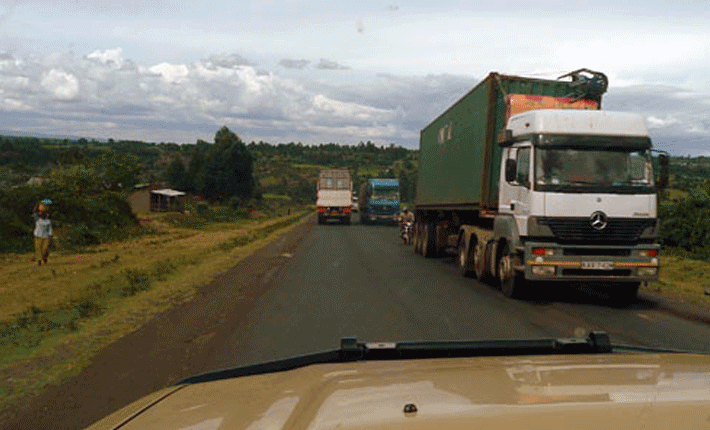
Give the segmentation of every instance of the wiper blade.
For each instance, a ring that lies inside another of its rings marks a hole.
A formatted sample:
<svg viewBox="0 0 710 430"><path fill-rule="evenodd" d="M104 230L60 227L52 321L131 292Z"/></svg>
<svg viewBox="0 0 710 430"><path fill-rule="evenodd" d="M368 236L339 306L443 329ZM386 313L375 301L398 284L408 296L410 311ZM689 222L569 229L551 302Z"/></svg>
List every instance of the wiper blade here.
<svg viewBox="0 0 710 430"><path fill-rule="evenodd" d="M434 341L387 343L363 343L354 338L342 338L340 349L333 350L240 367L214 371L189 377L177 382L176 385L197 383L291 370L310 365L364 361L464 357L497 356L610 353L612 348L609 336L604 332L592 331L586 339L575 338L512 340L464 341Z"/></svg>

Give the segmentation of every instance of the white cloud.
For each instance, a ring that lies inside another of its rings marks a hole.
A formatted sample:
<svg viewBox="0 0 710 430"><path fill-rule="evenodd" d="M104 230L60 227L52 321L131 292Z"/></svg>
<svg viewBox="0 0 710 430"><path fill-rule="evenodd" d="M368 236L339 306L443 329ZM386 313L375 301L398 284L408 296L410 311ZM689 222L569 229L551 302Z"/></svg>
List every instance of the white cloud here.
<svg viewBox="0 0 710 430"><path fill-rule="evenodd" d="M670 116L668 116L665 118L660 118L653 115L646 117L647 125L649 129L661 128L666 127L673 125L679 124L680 122L678 119Z"/></svg>
<svg viewBox="0 0 710 430"><path fill-rule="evenodd" d="M12 98L4 98L2 105L2 107L8 110L15 111L26 111L32 109L32 107L26 104L20 100Z"/></svg>
<svg viewBox="0 0 710 430"><path fill-rule="evenodd" d="M79 95L79 81L73 74L57 69L52 69L47 72L43 73L41 81L41 86L53 94L54 98L61 100L73 100Z"/></svg>
<svg viewBox="0 0 710 430"><path fill-rule="evenodd" d="M87 58L91 59L95 59L103 64L111 64L116 66L120 68L123 64L123 50L120 46L115 48L108 49L101 51L102 50L97 50L87 55Z"/></svg>
<svg viewBox="0 0 710 430"><path fill-rule="evenodd" d="M181 64L172 64L164 62L157 65L150 67L148 70L153 73L161 75L163 79L167 82L172 84L184 82L189 72L187 65Z"/></svg>
<svg viewBox="0 0 710 430"><path fill-rule="evenodd" d="M313 108L309 112L314 115L321 117L327 115L340 118L344 118L359 121L386 121L393 118L393 112L386 110L358 104L344 102L332 99L322 94L317 94L313 99Z"/></svg>

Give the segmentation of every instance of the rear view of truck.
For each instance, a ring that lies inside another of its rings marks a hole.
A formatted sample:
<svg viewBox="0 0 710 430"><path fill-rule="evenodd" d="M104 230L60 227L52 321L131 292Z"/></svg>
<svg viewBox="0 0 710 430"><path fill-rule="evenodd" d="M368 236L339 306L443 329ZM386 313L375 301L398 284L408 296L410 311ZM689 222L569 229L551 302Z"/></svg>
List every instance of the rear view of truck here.
<svg viewBox="0 0 710 430"><path fill-rule="evenodd" d="M352 181L348 170L322 170L319 175L319 179L317 185L317 200L318 220L319 224L323 224L330 219L334 219L345 224L350 224L351 220L352 206Z"/></svg>

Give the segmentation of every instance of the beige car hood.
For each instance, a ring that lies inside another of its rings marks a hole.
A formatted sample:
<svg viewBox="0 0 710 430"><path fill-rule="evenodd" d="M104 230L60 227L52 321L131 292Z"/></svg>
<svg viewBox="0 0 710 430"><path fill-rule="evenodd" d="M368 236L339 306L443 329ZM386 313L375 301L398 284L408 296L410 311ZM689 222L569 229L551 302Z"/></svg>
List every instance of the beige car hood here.
<svg viewBox="0 0 710 430"><path fill-rule="evenodd" d="M307 366L297 370L188 385L179 388L129 420L121 429L161 430L288 429L474 429L520 428L609 429L625 429L710 428L710 356L678 354L617 354L613 355L473 358L364 362ZM111 428L139 409L134 404L96 424L91 429ZM414 404L417 412L404 413L406 404ZM147 405L161 397L156 396L139 404Z"/></svg>

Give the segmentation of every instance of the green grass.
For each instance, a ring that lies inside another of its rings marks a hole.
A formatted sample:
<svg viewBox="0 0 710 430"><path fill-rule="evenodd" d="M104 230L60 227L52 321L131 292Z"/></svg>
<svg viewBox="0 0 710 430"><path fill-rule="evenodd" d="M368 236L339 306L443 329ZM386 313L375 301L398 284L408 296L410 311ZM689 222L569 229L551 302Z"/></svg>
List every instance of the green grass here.
<svg viewBox="0 0 710 430"><path fill-rule="evenodd" d="M710 309L710 295L705 294L706 290L710 292L710 280L707 276L710 271L710 262L682 257L672 251L665 251L661 256L661 268L658 282L651 282L645 289L673 300L691 303Z"/></svg>
<svg viewBox="0 0 710 430"><path fill-rule="evenodd" d="M164 216L149 215L151 225L162 234L127 242L102 245L91 252L50 257L50 265L40 269L23 256L4 256L0 276L10 280L9 288L0 289L0 409L5 409L28 394L39 392L48 384L58 382L82 369L98 350L139 327L155 315L189 299L203 285L216 275L233 266L268 240L274 232L290 228L312 214L312 210L303 210L290 215L235 224L225 224L218 229L194 231L172 226Z"/></svg>
<svg viewBox="0 0 710 430"><path fill-rule="evenodd" d="M289 200L293 199L290 196L286 195L274 194L270 193L266 193L262 195L264 199L270 199L285 200Z"/></svg>
<svg viewBox="0 0 710 430"><path fill-rule="evenodd" d="M295 163L294 163L290 165L295 168L302 169L318 169L316 170L325 169L329 167L325 166L313 164Z"/></svg>

